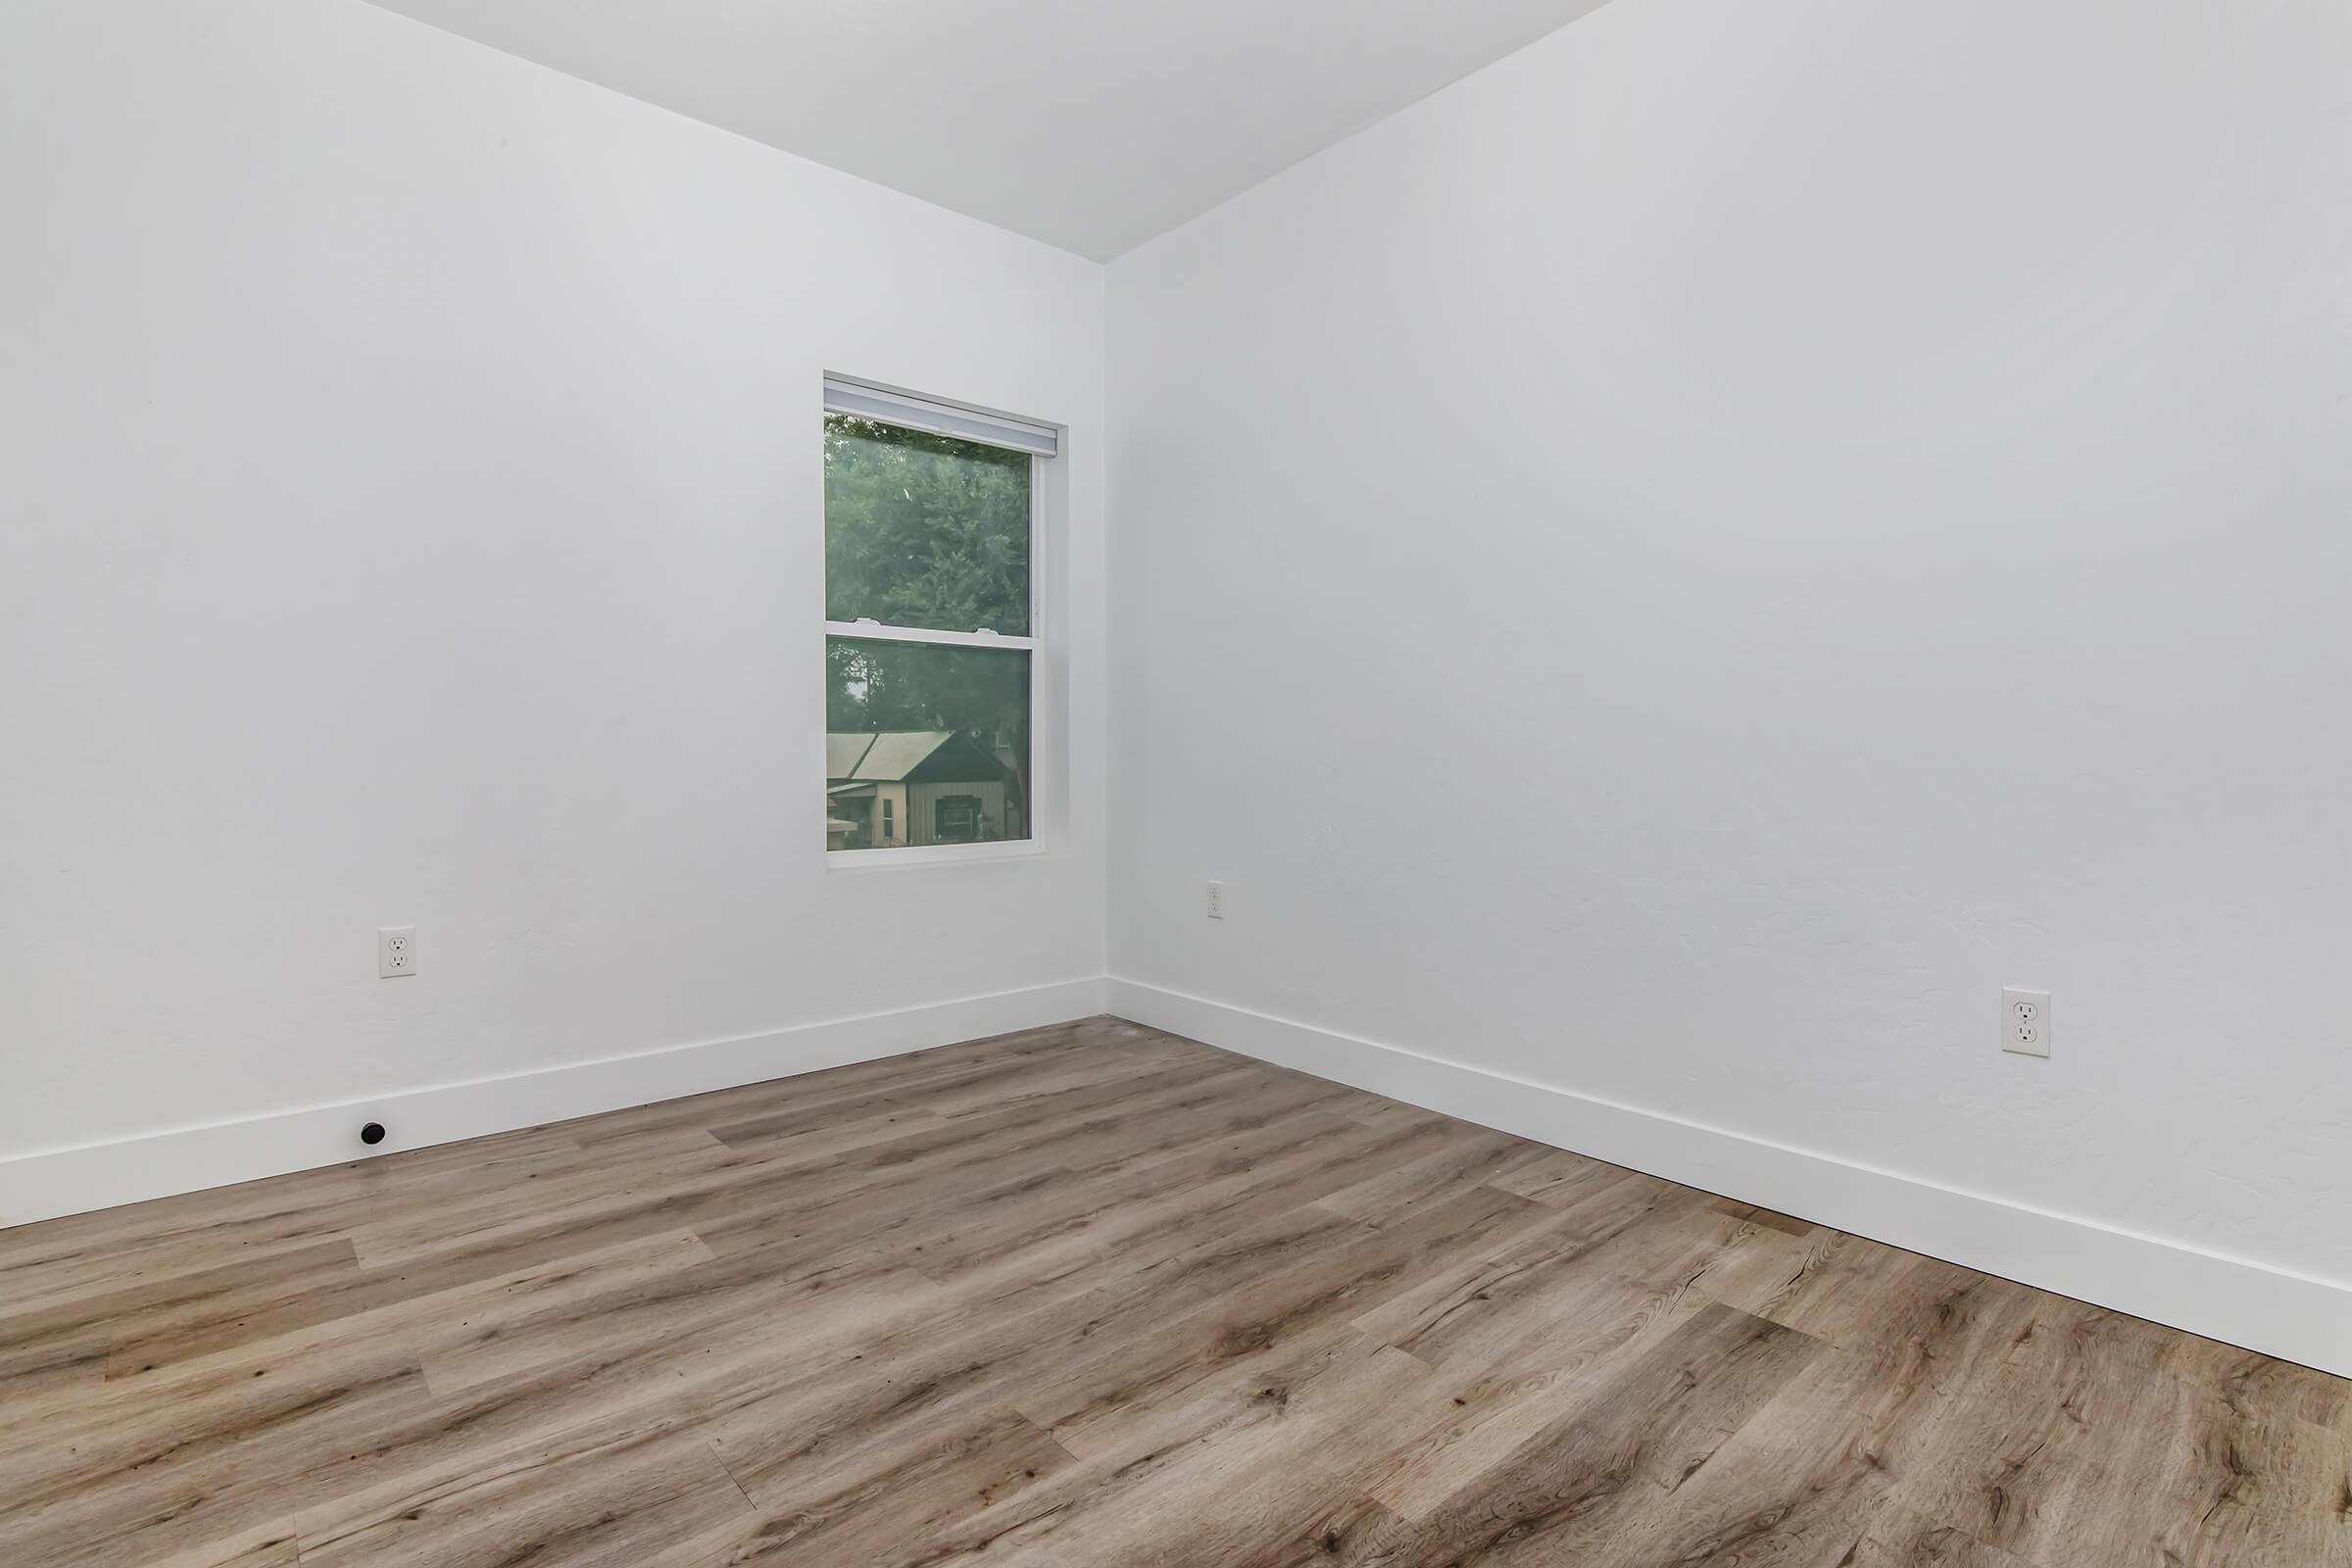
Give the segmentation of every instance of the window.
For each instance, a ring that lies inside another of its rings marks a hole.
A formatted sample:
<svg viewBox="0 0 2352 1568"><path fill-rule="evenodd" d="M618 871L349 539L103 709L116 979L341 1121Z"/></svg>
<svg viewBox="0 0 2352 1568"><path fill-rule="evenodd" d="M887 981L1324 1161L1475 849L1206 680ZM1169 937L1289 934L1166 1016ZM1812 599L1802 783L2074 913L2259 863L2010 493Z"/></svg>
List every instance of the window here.
<svg viewBox="0 0 2352 1568"><path fill-rule="evenodd" d="M1036 636L1034 504L1038 463L1058 451L1054 430L827 379L823 429L827 712L826 843L834 851L1026 840L1035 818L1032 752Z"/></svg>
<svg viewBox="0 0 2352 1568"><path fill-rule="evenodd" d="M981 821L981 800L976 796L961 795L940 798L936 810L936 832L940 842L970 842L979 836Z"/></svg>

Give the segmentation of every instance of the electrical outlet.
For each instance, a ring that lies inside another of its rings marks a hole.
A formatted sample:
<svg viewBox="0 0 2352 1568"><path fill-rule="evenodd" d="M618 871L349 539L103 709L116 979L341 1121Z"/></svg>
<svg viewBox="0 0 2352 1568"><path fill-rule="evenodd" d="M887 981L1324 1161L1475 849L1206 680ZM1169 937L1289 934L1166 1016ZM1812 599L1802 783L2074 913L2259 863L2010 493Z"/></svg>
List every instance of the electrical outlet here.
<svg viewBox="0 0 2352 1568"><path fill-rule="evenodd" d="M2016 989L2005 989L2002 994L2002 1049L2009 1053L2043 1057L2051 1055L2051 1004L2049 993Z"/></svg>
<svg viewBox="0 0 2352 1568"><path fill-rule="evenodd" d="M1208 918L1221 920L1224 916L1223 906L1223 882L1211 880L1206 885L1206 913Z"/></svg>
<svg viewBox="0 0 2352 1568"><path fill-rule="evenodd" d="M416 932L414 927L380 928L378 934L378 949L379 978L404 977L415 974L416 965Z"/></svg>

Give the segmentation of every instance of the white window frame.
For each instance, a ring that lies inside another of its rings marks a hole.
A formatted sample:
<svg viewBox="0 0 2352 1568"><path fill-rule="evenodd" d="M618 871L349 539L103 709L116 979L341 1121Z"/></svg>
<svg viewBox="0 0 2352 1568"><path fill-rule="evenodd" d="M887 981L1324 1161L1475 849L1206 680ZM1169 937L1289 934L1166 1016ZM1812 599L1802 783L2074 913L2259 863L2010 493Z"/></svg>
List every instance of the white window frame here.
<svg viewBox="0 0 2352 1568"><path fill-rule="evenodd" d="M990 630L959 632L892 625L867 616L851 621L823 620L823 638L983 648L1026 653L1029 677L1028 786L1023 806L1023 839L822 852L828 871L849 871L1043 858L1048 853L1044 826L1047 786L1042 759L1046 737L1044 532L1039 514L1046 478L1041 466L1060 455L1060 432L1054 427L829 374L824 379L824 412L1026 452L1029 457L1028 511L1028 633L1018 636ZM820 541L829 544L820 503Z"/></svg>

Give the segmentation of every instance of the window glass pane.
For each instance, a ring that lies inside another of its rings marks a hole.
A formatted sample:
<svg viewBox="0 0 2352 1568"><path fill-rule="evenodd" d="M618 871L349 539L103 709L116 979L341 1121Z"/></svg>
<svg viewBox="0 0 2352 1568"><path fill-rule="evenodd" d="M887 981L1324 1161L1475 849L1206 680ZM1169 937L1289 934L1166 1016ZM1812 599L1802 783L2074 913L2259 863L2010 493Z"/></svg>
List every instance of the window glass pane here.
<svg viewBox="0 0 2352 1568"><path fill-rule="evenodd" d="M827 847L837 851L1030 838L1030 657L1029 652L831 637L827 638Z"/></svg>
<svg viewBox="0 0 2352 1568"><path fill-rule="evenodd" d="M827 618L839 621L866 618L905 627L1029 635L1030 458L1027 454L837 415L824 416L824 467L827 561Z"/></svg>

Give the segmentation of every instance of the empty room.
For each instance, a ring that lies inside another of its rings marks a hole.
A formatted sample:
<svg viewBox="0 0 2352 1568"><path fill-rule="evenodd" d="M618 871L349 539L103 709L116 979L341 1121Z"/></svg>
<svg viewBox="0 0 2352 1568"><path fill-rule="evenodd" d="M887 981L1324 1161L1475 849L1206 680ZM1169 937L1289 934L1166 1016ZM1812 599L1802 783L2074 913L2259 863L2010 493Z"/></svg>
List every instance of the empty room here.
<svg viewBox="0 0 2352 1568"><path fill-rule="evenodd" d="M2352 54L2348 0L0 0L0 1568L2352 1568Z"/></svg>

